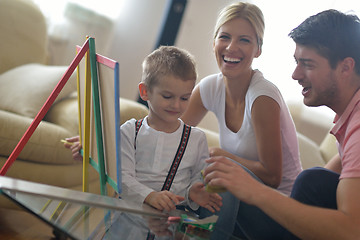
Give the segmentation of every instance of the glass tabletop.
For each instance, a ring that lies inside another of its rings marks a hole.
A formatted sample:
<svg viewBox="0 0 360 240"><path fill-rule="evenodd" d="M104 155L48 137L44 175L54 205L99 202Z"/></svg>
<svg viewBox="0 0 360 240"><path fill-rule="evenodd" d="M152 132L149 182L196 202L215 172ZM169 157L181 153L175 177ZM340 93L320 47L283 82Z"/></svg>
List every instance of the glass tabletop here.
<svg viewBox="0 0 360 240"><path fill-rule="evenodd" d="M158 211L145 204L139 205L114 197L104 196L36 183L5 177L0 176L0 193L13 201L51 226L57 239L125 239L133 240L142 239L195 239L200 240L211 239L211 231L185 224L181 221L169 221L170 217L174 217L178 219L186 214L191 217L196 218L192 213L178 210L172 211L169 213ZM229 234L221 232L224 236ZM230 240L236 238L230 236Z"/></svg>

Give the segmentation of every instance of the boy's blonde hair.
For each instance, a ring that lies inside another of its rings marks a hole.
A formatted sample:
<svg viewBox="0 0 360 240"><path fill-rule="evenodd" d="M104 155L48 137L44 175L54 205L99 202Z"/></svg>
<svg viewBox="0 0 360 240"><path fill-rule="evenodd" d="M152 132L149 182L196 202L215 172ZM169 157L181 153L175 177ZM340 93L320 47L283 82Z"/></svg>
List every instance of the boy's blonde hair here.
<svg viewBox="0 0 360 240"><path fill-rule="evenodd" d="M183 80L192 80L196 81L197 77L196 64L193 56L187 51L183 49L178 48L174 46L161 46L146 57L142 64L143 73L142 71L142 80L145 84L150 90L156 85L161 78L170 75L179 78Z"/></svg>
<svg viewBox="0 0 360 240"><path fill-rule="evenodd" d="M215 26L214 33L214 40L217 37L219 30L224 24L232 20L237 18L241 18L247 20L251 24L254 29L257 36L257 42L260 50L261 50L263 43L264 31L265 27L264 18L262 12L256 5L249 3L241 2L237 2L223 8L220 12Z"/></svg>

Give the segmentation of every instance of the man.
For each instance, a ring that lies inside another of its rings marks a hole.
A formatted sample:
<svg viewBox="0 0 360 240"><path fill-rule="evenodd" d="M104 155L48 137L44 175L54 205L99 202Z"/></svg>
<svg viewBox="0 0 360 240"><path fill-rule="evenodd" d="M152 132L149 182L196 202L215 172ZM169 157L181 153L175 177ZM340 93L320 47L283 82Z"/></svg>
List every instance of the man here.
<svg viewBox="0 0 360 240"><path fill-rule="evenodd" d="M290 198L260 183L250 176L237 164L223 157L215 157L206 161L211 164L205 171L205 182L210 185L222 186L246 204L253 205L286 229L273 227L271 232L265 233L259 228L260 236L240 226L243 234L257 239L265 236L269 238L282 237L288 239L296 236L302 239L360 239L360 90L360 19L353 15L347 15L335 10L329 10L310 17L288 34L297 43L294 56L297 64L292 77L303 87L304 104L308 106L315 106L326 105L337 114L334 121L335 125L331 131L337 139L339 152L324 168L315 168L303 171L298 177L294 185Z"/></svg>

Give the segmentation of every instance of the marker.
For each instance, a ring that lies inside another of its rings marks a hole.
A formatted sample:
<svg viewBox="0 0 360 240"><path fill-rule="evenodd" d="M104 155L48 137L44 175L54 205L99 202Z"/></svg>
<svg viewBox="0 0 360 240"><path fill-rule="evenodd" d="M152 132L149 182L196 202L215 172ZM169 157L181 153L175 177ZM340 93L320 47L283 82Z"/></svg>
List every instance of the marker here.
<svg viewBox="0 0 360 240"><path fill-rule="evenodd" d="M181 219L181 217L177 216L169 216L168 218L168 222L172 223L179 222Z"/></svg>
<svg viewBox="0 0 360 240"><path fill-rule="evenodd" d="M59 140L63 143L69 144L70 145L74 145L75 143L74 142L70 142L64 139Z"/></svg>

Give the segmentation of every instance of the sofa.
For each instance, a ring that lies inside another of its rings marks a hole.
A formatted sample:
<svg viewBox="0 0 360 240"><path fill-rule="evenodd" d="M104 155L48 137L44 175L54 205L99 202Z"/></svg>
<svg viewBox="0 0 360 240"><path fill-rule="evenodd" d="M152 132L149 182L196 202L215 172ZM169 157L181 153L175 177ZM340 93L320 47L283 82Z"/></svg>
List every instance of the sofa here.
<svg viewBox="0 0 360 240"><path fill-rule="evenodd" d="M296 127L298 139L301 163L302 162L303 169L318 166L323 166L338 152L335 137L329 133L333 125L334 113L327 109L325 113L317 108L306 107L302 102L288 102L287 104Z"/></svg>

